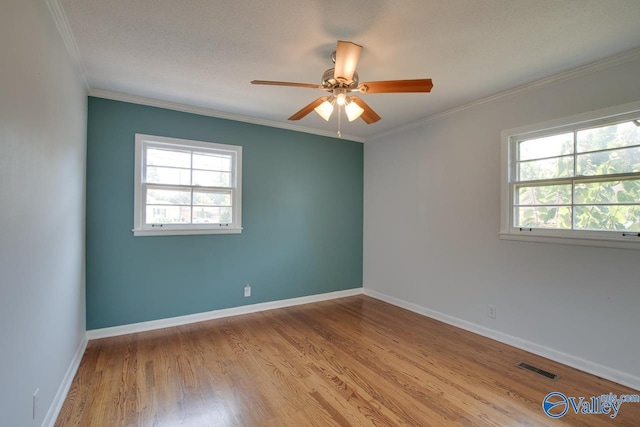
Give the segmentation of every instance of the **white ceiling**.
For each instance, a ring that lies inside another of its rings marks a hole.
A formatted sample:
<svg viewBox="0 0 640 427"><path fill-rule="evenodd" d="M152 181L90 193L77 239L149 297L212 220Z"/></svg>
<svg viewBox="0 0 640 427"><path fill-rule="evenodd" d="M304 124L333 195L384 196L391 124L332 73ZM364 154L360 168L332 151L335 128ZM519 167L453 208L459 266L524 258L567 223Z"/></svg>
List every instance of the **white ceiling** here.
<svg viewBox="0 0 640 427"><path fill-rule="evenodd" d="M485 97L626 51L640 47L640 0L290 0L49 0L61 5L79 54L79 60L92 92L108 91L172 102L278 123L289 123L286 118L324 93L311 89L251 85L250 81L256 79L319 83L323 71L332 66L330 55L339 40L353 41L364 47L358 67L361 82L398 79L433 78L434 88L430 94L370 94L361 96L383 119L369 126L360 121L342 124L343 133L362 138L372 136ZM317 131L334 131L338 128L335 113L329 123L312 113L295 124Z"/></svg>

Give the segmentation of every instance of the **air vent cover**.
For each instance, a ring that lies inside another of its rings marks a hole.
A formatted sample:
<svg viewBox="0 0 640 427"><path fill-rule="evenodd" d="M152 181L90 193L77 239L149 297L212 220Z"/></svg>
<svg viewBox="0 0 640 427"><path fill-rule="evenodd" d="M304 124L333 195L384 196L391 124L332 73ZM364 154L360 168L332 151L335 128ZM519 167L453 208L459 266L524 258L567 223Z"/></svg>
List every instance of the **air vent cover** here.
<svg viewBox="0 0 640 427"><path fill-rule="evenodd" d="M542 369L526 363L524 362L517 362L516 366L523 369L528 370L555 381L560 377L556 374L546 371Z"/></svg>

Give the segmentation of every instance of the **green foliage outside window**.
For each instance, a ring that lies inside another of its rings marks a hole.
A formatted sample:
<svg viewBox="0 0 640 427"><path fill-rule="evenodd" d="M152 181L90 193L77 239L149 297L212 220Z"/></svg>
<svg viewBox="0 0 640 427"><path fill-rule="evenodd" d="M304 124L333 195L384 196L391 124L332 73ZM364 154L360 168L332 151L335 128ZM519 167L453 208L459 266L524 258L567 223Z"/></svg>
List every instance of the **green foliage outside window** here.
<svg viewBox="0 0 640 427"><path fill-rule="evenodd" d="M527 182L516 186L516 227L587 230L640 231L640 127L631 121L547 137L523 141L518 144L518 180Z"/></svg>

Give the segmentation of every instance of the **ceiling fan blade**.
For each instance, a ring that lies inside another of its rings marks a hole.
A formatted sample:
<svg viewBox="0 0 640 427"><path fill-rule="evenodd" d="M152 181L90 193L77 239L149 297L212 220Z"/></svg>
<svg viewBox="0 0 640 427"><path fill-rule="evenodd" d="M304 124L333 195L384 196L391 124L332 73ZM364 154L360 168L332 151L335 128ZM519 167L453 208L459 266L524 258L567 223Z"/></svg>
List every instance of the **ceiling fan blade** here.
<svg viewBox="0 0 640 427"><path fill-rule="evenodd" d="M364 110L364 111L360 117L368 124L374 123L380 120L381 118L373 109L360 98L356 96L351 97L351 99L354 102Z"/></svg>
<svg viewBox="0 0 640 427"><path fill-rule="evenodd" d="M329 98L327 97L320 97L309 104L291 116L288 120L299 120L306 116L307 115L317 107Z"/></svg>
<svg viewBox="0 0 640 427"><path fill-rule="evenodd" d="M335 80L348 82L352 81L359 59L363 47L352 42L338 41L335 58L334 76Z"/></svg>
<svg viewBox="0 0 640 427"><path fill-rule="evenodd" d="M259 80L255 80L251 81L252 84L263 85L287 86L293 87L297 87L317 89L324 89L322 86L315 84L289 82L273 81Z"/></svg>
<svg viewBox="0 0 640 427"><path fill-rule="evenodd" d="M386 81L366 82L361 84L358 88L362 93L390 93L413 92L430 92L433 86L432 79L415 79L413 80L394 80Z"/></svg>

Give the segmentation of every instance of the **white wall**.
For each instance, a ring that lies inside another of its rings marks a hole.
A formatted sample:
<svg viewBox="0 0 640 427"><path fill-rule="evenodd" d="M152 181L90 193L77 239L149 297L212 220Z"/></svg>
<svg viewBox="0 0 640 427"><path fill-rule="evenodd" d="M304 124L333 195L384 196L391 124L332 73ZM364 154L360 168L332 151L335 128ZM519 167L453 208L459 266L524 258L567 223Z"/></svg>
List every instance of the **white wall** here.
<svg viewBox="0 0 640 427"><path fill-rule="evenodd" d="M0 424L15 427L41 425L84 338L85 328L84 265L84 192L87 97L44 0L3 0L0 15L0 337ZM32 396L36 388L40 389L39 409L36 419L32 420Z"/></svg>
<svg viewBox="0 0 640 427"><path fill-rule="evenodd" d="M640 58L639 54L623 63L501 98L428 121L420 125L365 143L365 201L364 276L365 288L398 299L416 309L481 332L547 354L640 389L640 308L639 251L541 243L505 241L499 239L500 195L500 134L503 130L640 100ZM497 305L497 319L488 319L487 304Z"/></svg>

